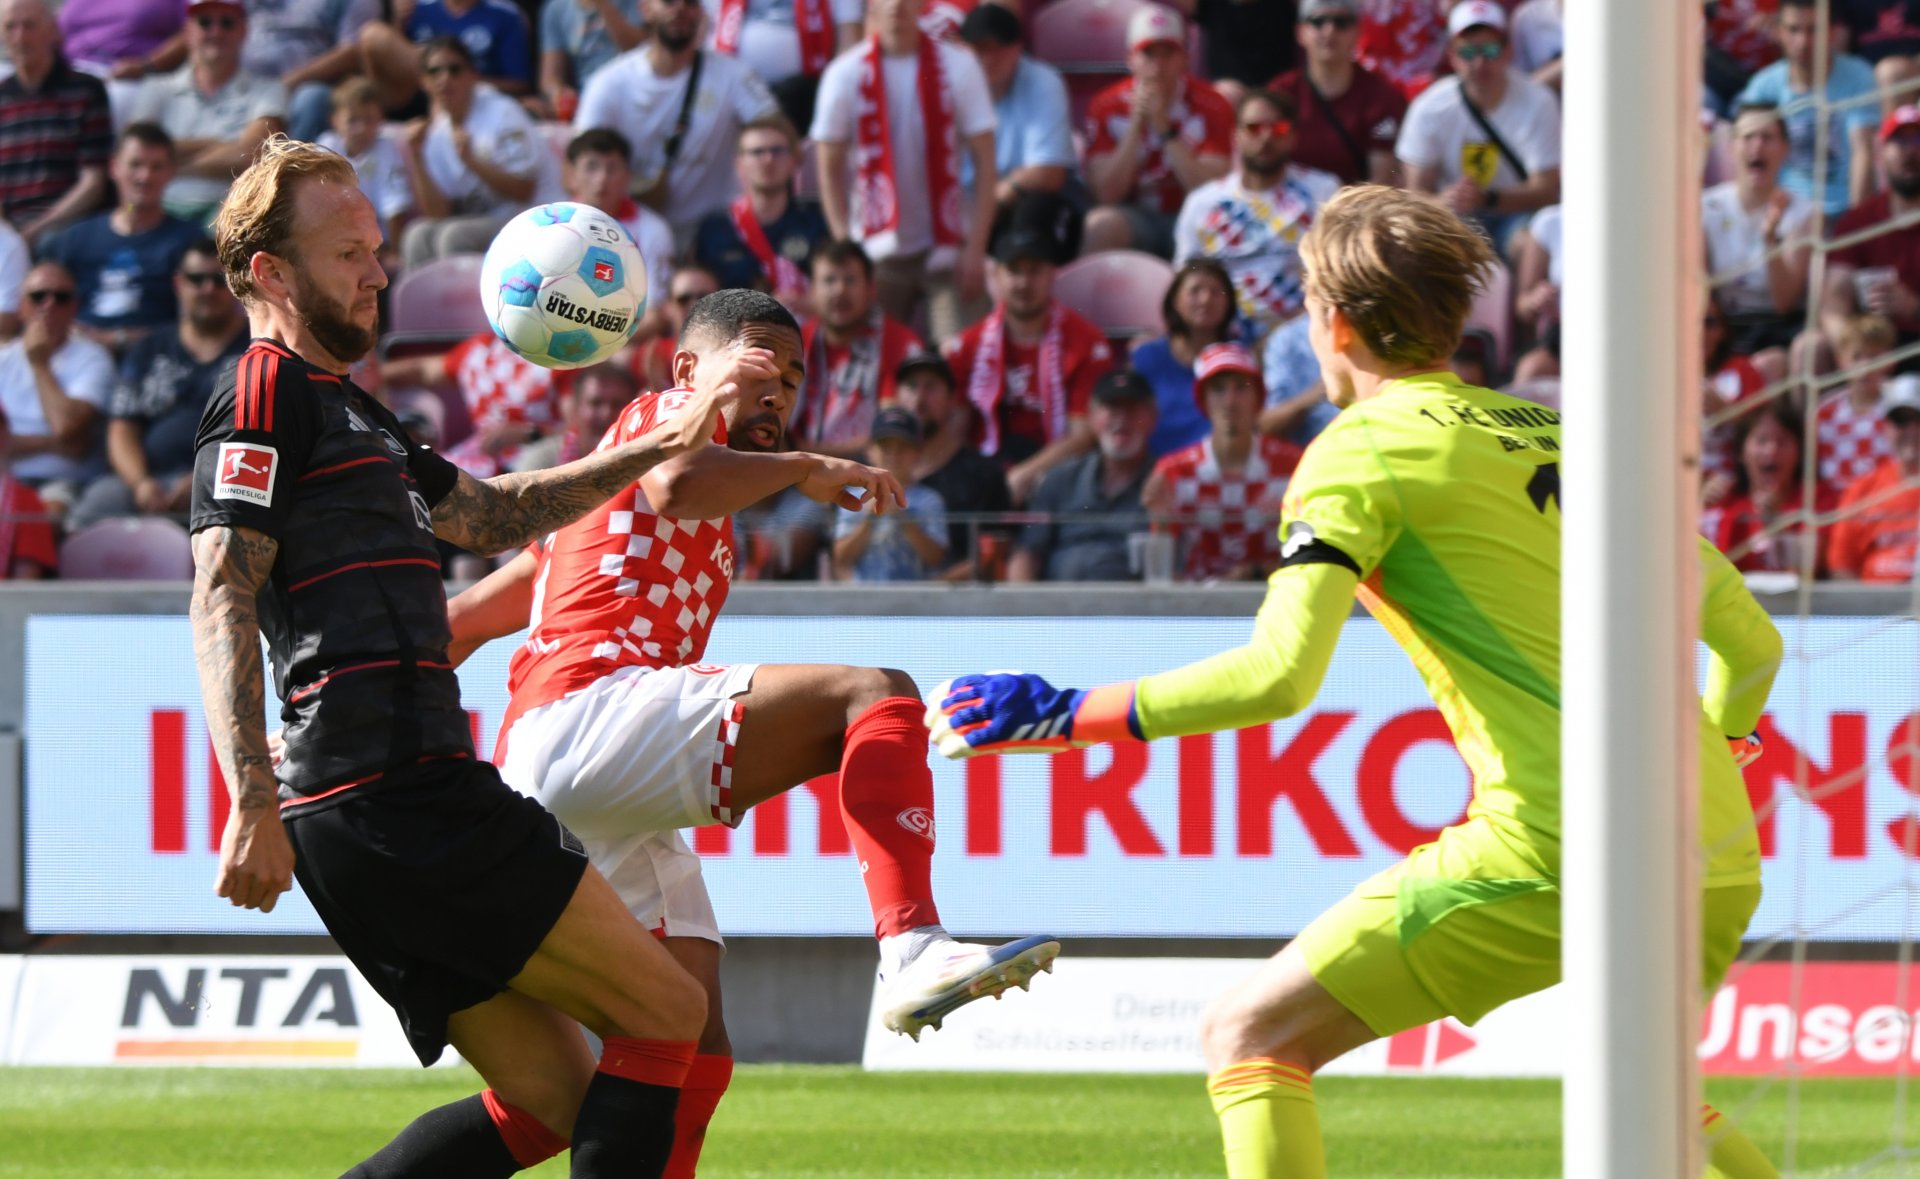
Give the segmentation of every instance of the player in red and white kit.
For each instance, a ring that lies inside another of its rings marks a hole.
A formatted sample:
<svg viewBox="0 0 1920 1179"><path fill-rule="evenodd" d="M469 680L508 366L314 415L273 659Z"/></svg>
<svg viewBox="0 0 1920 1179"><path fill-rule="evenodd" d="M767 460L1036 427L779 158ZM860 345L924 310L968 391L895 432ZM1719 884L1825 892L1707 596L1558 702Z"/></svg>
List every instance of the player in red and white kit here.
<svg viewBox="0 0 1920 1179"><path fill-rule="evenodd" d="M698 862L676 829L713 823L736 825L748 808L813 778L838 772L842 811L875 915L890 1028L914 1036L962 1004L1026 983L1058 954L1058 943L1039 936L996 947L957 943L942 929L931 893L933 795L921 693L901 671L826 665L704 665L699 662L736 566L730 515L788 486L817 501L884 512L904 506L904 492L887 472L842 459L779 450L803 371L800 330L782 305L759 291L725 290L701 300L688 316L674 360L675 390L641 395L623 411L601 446L639 435L715 379L735 384L707 461L665 463L632 487L454 599L450 607L455 662L486 641L532 626L509 668L511 699L494 756L508 784L542 802L585 841L593 862L635 914L709 991L709 1023L680 1102L672 1176L691 1176L705 1128L732 1072L717 987L721 937Z"/></svg>

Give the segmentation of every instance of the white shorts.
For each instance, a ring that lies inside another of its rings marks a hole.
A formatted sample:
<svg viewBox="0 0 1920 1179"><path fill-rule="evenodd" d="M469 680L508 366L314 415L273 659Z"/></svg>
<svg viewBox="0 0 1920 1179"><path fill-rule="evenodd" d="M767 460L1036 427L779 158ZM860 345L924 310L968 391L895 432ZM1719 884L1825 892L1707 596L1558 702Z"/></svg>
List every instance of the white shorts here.
<svg viewBox="0 0 1920 1179"><path fill-rule="evenodd" d="M592 861L643 925L667 935L721 940L696 857L677 833L678 828L719 823L735 827L744 813L732 806L731 765L745 705L735 698L750 689L757 663L722 667L622 668L580 690L521 715L506 734L501 774L512 788L541 802L584 841Z"/></svg>

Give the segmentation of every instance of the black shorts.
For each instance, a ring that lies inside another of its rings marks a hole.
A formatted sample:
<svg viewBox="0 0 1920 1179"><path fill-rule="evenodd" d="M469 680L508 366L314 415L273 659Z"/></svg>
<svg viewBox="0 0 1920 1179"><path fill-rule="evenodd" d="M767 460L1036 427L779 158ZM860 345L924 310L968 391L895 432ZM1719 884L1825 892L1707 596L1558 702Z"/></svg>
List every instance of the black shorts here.
<svg viewBox="0 0 1920 1179"><path fill-rule="evenodd" d="M392 772L378 781L284 813L299 882L339 947L398 1014L409 1041L423 1065L433 1063L445 1049L449 1015L493 997L523 968L569 903L588 864L581 841L538 803L509 789L491 763L463 759L434 761Z"/></svg>

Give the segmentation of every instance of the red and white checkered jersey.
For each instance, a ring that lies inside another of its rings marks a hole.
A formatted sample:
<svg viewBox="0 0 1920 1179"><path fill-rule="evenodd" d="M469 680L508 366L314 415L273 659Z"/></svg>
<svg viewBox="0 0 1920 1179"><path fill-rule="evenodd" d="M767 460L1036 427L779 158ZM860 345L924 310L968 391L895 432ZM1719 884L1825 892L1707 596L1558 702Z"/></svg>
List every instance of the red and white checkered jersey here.
<svg viewBox="0 0 1920 1179"><path fill-rule="evenodd" d="M1155 470L1169 488L1175 531L1185 551L1184 576L1192 581L1224 577L1237 567L1250 564L1269 569L1278 564L1278 523L1282 496L1303 452L1284 440L1262 435L1239 471L1222 470L1210 438L1161 458Z"/></svg>
<svg viewBox="0 0 1920 1179"><path fill-rule="evenodd" d="M488 330L466 339L445 356L446 373L461 392L476 430L514 421L548 428L558 422L553 371L523 359Z"/></svg>
<svg viewBox="0 0 1920 1179"><path fill-rule="evenodd" d="M731 518L689 521L655 513L638 481L583 518L549 536L541 547L528 640L512 657L509 672L510 702L501 731L502 741L521 714L582 688L622 666L669 667L696 663L706 648L713 621L725 603L736 562ZM691 391L677 389L641 395L628 405L599 444L603 449L639 437L683 407ZM716 431L715 444L725 444L725 423Z"/></svg>
<svg viewBox="0 0 1920 1179"><path fill-rule="evenodd" d="M1883 420L1877 404L1862 410L1855 408L1844 387L1822 400L1817 417L1817 438L1819 479L1830 486L1845 488L1873 473L1883 459L1893 455L1891 443L1882 424Z"/></svg>

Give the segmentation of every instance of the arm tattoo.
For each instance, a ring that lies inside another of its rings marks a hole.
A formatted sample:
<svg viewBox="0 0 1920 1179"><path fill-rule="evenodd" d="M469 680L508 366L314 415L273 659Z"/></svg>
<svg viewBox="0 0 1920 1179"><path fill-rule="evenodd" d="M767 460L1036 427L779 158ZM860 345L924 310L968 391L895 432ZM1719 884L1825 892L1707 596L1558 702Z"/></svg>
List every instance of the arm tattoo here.
<svg viewBox="0 0 1920 1179"><path fill-rule="evenodd" d="M196 568L189 613L208 729L237 812L271 810L277 806L277 785L269 756L264 722L265 684L256 596L269 577L277 556L278 542L251 529L218 525L194 534L192 545Z"/></svg>
<svg viewBox="0 0 1920 1179"><path fill-rule="evenodd" d="M645 473L671 456L665 448L643 437L637 441L595 453L559 468L510 474L483 481L461 472L453 489L433 508L432 517L436 535L484 557L514 549L580 518L638 480Z"/></svg>

